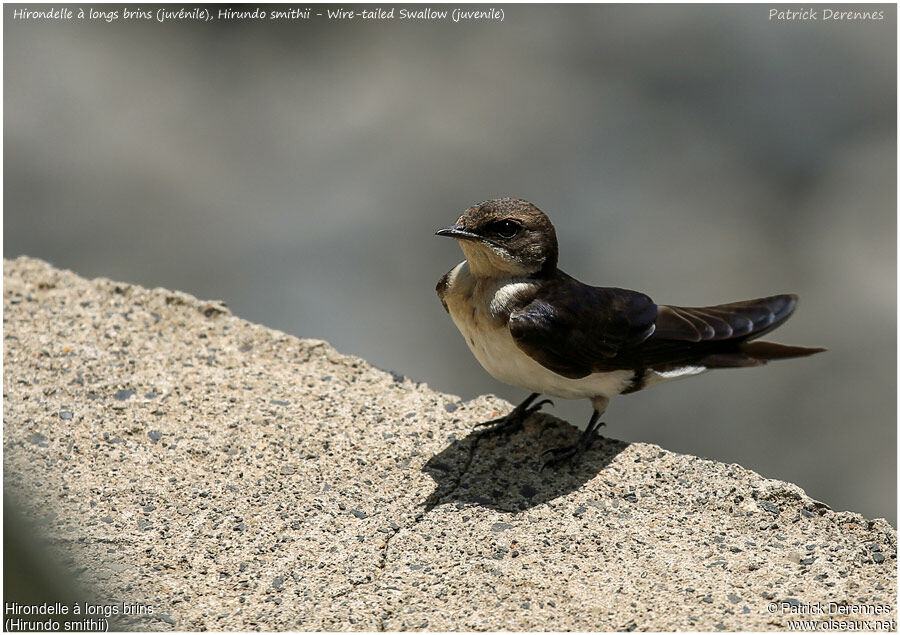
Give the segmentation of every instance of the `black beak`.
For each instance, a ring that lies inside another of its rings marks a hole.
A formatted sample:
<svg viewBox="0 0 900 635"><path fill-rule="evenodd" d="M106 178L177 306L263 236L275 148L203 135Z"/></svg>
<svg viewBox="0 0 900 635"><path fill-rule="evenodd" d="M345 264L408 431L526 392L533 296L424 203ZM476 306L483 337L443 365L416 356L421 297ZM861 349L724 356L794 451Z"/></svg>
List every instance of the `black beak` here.
<svg viewBox="0 0 900 635"><path fill-rule="evenodd" d="M455 225L438 230L435 235L450 237L459 240L467 240L478 241L482 240L482 237L478 235L464 230L460 225Z"/></svg>

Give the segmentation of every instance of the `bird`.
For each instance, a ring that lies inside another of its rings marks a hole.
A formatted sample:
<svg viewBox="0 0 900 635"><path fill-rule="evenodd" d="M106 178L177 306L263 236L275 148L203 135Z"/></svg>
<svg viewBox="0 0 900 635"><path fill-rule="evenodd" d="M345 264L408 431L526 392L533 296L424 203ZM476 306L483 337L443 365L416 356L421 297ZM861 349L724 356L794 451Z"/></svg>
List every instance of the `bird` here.
<svg viewBox="0 0 900 635"><path fill-rule="evenodd" d="M441 277L436 287L438 297L481 366L497 380L526 390L531 393L507 415L478 425L487 427L482 433L512 432L521 428L525 419L553 401L546 399L536 401L540 395L570 399L590 399L593 410L587 426L575 443L545 451L542 468L577 463L599 435L600 419L613 397L638 391L671 380L698 375L712 369L761 366L771 360L802 357L827 350L756 340L784 323L796 309L798 295L784 294L705 307L658 305L646 294L628 289L587 285L559 269L556 230L547 215L527 200L506 197L488 200L465 210L453 225L436 231L436 235L456 239L466 258Z"/></svg>

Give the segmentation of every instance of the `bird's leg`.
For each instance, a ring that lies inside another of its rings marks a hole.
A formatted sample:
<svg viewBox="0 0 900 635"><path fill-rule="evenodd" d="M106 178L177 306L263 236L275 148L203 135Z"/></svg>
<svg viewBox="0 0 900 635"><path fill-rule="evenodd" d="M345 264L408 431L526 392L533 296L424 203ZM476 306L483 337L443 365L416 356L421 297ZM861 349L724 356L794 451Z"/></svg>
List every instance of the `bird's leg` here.
<svg viewBox="0 0 900 635"><path fill-rule="evenodd" d="M549 449L542 453L542 456L551 455L542 466L541 470L548 467L557 467L565 463L576 464L582 455L588 450L599 435L597 430L606 424L598 421L608 403L608 399L596 398L593 401L595 407L587 427L574 444Z"/></svg>
<svg viewBox="0 0 900 635"><path fill-rule="evenodd" d="M511 433L521 429L523 422L532 414L540 410L544 404L553 404L552 400L546 399L542 400L532 405L532 403L541 393L532 393L509 413L505 416L482 423L476 424L476 427L493 426L482 431L482 435L490 435L498 433Z"/></svg>

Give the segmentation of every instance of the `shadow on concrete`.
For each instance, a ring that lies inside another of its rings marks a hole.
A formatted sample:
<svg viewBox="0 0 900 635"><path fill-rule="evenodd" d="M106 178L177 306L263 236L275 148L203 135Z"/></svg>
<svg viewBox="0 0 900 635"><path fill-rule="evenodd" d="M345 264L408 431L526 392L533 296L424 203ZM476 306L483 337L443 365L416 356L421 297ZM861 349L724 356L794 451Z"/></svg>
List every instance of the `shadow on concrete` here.
<svg viewBox="0 0 900 635"><path fill-rule="evenodd" d="M439 505L452 504L459 506L480 505L506 512L516 513L572 492L597 475L630 444L600 436L576 466L541 469L544 461L542 454L545 450L573 443L582 432L568 423L547 415L539 414L527 419L522 430L512 434L483 435L477 428L461 440L450 436L450 445L431 458L422 469L436 482L436 488L424 502L425 512L430 511Z"/></svg>
<svg viewBox="0 0 900 635"><path fill-rule="evenodd" d="M143 630L144 626L136 625L118 616L110 616L104 621L104 614L75 613L75 606L93 605L102 607L101 611L116 603L100 597L77 579L79 572L72 569L72 560L62 558L51 549L51 540L47 537L46 526L26 517L16 494L4 489L3 498L3 608L4 630L73 631L100 630L118 631Z"/></svg>

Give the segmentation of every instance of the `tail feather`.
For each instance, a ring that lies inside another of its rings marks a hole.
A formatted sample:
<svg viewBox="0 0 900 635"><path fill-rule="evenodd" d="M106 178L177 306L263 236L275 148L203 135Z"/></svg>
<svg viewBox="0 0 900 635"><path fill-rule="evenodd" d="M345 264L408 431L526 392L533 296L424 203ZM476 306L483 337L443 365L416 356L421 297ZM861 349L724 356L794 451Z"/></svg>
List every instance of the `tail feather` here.
<svg viewBox="0 0 900 635"><path fill-rule="evenodd" d="M803 357L828 350L824 348L815 348L792 346L771 342L755 340L744 342L738 345L739 350L747 356L755 360L766 361L770 360Z"/></svg>
<svg viewBox="0 0 900 635"><path fill-rule="evenodd" d="M657 370L672 370L688 365L709 368L727 368L761 366L772 360L802 357L824 351L827 349L792 346L763 341L757 339L784 323L795 310L798 298L793 294L783 294L768 297L707 307L695 307L659 306L654 333L641 346L641 362Z"/></svg>

